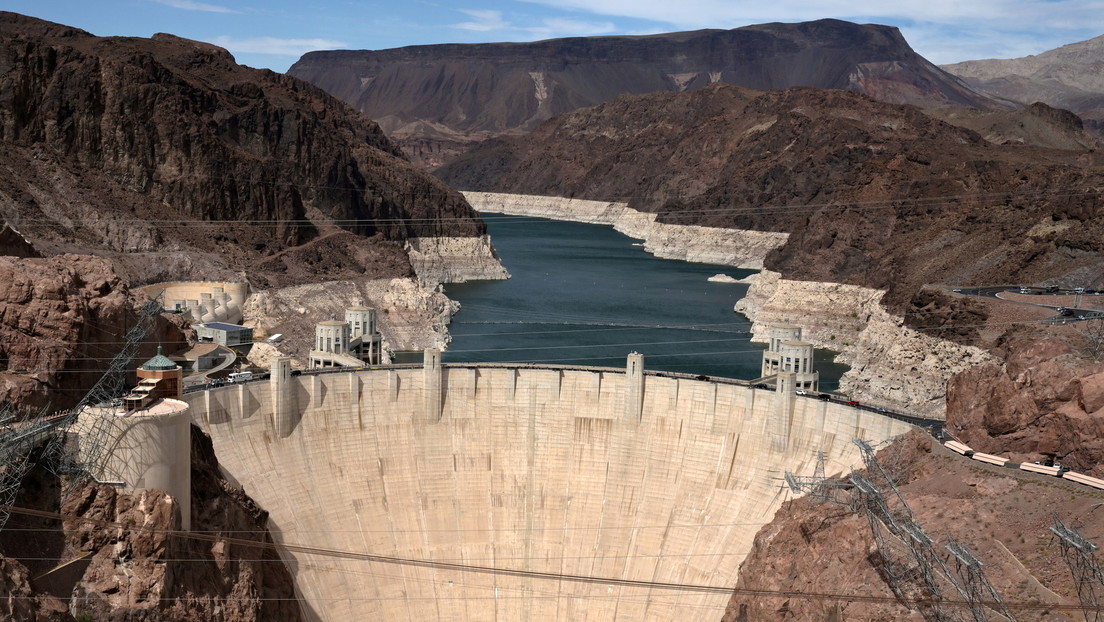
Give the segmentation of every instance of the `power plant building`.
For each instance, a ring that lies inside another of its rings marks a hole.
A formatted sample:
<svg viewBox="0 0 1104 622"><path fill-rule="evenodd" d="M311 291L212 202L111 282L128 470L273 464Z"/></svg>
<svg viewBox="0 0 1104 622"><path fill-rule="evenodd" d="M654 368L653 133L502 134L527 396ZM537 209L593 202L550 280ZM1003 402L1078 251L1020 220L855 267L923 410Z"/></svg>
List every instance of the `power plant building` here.
<svg viewBox="0 0 1104 622"><path fill-rule="evenodd" d="M198 339L202 343L215 343L229 347L248 345L253 344L253 328L239 325L221 322L211 322L203 324L194 325Z"/></svg>

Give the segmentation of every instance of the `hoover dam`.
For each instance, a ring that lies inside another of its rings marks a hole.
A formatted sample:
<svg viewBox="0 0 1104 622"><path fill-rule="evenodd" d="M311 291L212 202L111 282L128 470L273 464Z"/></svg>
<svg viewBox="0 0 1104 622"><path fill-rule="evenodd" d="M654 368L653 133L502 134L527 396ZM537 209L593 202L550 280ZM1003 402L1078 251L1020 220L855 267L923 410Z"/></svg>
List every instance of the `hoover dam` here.
<svg viewBox="0 0 1104 622"><path fill-rule="evenodd" d="M624 369L500 364L441 364L439 351L427 351L425 364L292 375L288 359L277 360L270 379L186 393L194 420L211 436L222 468L270 514L270 526L295 579L309 620L649 620L720 619L754 535L789 495L782 474L811 475L822 450L829 475L862 464L853 437L879 443L907 430L908 424L843 404L755 388L741 382L645 371L643 356L630 353Z"/></svg>

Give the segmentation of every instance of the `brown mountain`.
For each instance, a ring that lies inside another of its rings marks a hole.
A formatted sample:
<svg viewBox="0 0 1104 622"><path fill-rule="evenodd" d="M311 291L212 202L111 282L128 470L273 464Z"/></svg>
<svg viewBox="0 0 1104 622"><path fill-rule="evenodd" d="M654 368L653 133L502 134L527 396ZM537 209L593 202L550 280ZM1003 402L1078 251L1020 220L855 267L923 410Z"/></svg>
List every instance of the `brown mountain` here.
<svg viewBox="0 0 1104 622"><path fill-rule="evenodd" d="M484 226L461 195L409 163L373 122L319 89L288 76L238 66L223 49L166 35L146 39L97 37L80 30L10 13L0 13L0 217L12 226L0 234L0 395L24 410L73 406L103 372L135 317L128 287L153 281L249 279L259 288L335 279L410 275L412 269L401 244L408 236L479 234ZM184 342L176 327L161 326L151 340L170 346Z"/></svg>
<svg viewBox="0 0 1104 622"><path fill-rule="evenodd" d="M694 90L719 81L757 89L779 89L796 86L857 90L888 102L936 106L990 107L997 104L914 53L896 28L829 20L793 24L773 23L728 30L705 30L654 35L555 39L531 43L459 44L420 46L374 51L322 51L308 53L290 68L289 74L304 79L341 98L374 119L414 157L432 165L477 138L530 129L556 115L609 100L623 93Z"/></svg>
<svg viewBox="0 0 1104 622"><path fill-rule="evenodd" d="M504 137L488 142L437 171L449 184L465 189L626 201L638 210L660 213L664 222L791 232L788 243L767 258L767 266L791 278L859 284L888 290L887 303L900 306L926 283L970 283L1035 282L1085 269L1100 286L1104 229L1100 192L1104 176L1087 162L1089 152L993 145L974 132L933 119L914 107L885 104L852 92L800 88L762 93L722 84L691 92L624 96L602 105L565 114L520 138Z"/></svg>
<svg viewBox="0 0 1104 622"><path fill-rule="evenodd" d="M1104 135L1104 35L1085 41L1071 44L1036 55L1013 59L996 59L976 60L942 66L945 70L961 78L972 86L990 94L1026 105L1036 102L1042 102L1054 107L1068 109L1084 119L1097 135Z"/></svg>
<svg viewBox="0 0 1104 622"><path fill-rule="evenodd" d="M411 235L478 235L483 225L460 195L412 166L371 121L319 89L291 77L237 65L224 49L167 35L147 39L104 37L10 13L0 13L0 213L46 254L75 249L109 254L133 282L165 278L211 278L220 271L240 271L264 266L251 274L260 285L369 274L389 276L409 273L410 267L398 243ZM348 258L342 266L309 258L334 254Z"/></svg>

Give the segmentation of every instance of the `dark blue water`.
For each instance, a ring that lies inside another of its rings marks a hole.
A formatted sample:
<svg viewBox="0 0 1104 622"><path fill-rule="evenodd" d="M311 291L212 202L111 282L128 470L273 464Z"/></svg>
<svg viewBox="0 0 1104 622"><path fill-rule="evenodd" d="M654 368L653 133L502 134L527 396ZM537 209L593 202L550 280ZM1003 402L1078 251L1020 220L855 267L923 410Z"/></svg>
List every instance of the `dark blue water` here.
<svg viewBox="0 0 1104 622"><path fill-rule="evenodd" d="M763 345L750 343L750 323L731 309L747 291L747 285L709 282L708 277L722 272L738 279L753 272L725 266L658 259L609 227L543 219L485 214L489 232L511 279L448 285L444 293L463 305L450 327L453 340L443 357L446 362L527 362L624 367L626 354L635 351L644 354L646 369L753 380L759 375ZM820 352L817 366L821 371L823 389L833 390L844 367L828 363L829 353Z"/></svg>

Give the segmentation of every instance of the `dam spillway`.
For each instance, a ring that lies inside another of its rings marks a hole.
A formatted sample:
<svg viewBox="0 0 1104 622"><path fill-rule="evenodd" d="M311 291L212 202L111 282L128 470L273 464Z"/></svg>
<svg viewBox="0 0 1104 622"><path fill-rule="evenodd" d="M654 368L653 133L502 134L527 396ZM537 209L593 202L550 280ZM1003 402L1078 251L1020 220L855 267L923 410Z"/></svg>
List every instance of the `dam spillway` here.
<svg viewBox="0 0 1104 622"><path fill-rule="evenodd" d="M389 368L289 377L286 370L269 380L186 394L197 422L211 436L221 466L270 514L270 527L296 580L308 618L331 621L357 619L450 620L643 620L720 619L730 595L720 591L671 590L614 583L634 581L732 587L755 534L785 499L783 471L812 474L818 450L826 453L829 474L862 463L852 437L878 442L906 431L907 424L848 406L722 382L644 373L630 355L628 370L515 366L442 366L433 360L423 368ZM600 578L593 583L556 579L558 575ZM401 560L441 562L444 568L410 564ZM520 572L496 575L464 566Z"/></svg>

